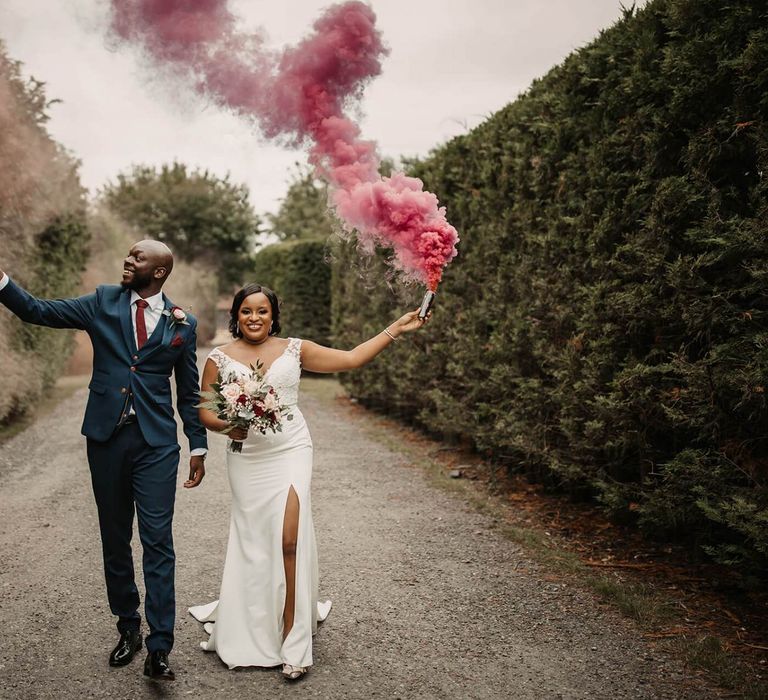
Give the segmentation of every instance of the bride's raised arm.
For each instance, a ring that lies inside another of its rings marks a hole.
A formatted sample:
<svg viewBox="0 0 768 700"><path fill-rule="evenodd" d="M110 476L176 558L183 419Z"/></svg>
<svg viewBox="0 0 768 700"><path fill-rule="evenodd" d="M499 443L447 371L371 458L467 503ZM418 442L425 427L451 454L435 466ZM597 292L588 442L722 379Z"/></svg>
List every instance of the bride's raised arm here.
<svg viewBox="0 0 768 700"><path fill-rule="evenodd" d="M402 334L419 329L427 322L429 314L425 320L418 317L419 309L405 314L378 334L350 350L340 350L323 346L311 341L303 341L301 347L301 360L303 368L309 371L319 373L334 373L353 369L363 366L372 360Z"/></svg>

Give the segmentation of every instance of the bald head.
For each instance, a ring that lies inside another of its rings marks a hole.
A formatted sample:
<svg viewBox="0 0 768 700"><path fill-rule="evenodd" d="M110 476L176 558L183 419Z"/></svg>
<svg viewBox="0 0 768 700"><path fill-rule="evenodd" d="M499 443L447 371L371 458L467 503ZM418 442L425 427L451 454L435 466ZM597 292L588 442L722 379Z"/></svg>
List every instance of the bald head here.
<svg viewBox="0 0 768 700"><path fill-rule="evenodd" d="M174 261L172 252L168 246L163 242L150 239L146 239L135 244L133 247L142 249L149 258L151 258L158 267L164 267L166 270L165 278L169 276L172 270Z"/></svg>
<svg viewBox="0 0 768 700"><path fill-rule="evenodd" d="M138 242L132 246L124 262L124 268L122 286L131 289L144 296L150 296L159 292L173 269L173 254L166 244L155 240L147 239Z"/></svg>

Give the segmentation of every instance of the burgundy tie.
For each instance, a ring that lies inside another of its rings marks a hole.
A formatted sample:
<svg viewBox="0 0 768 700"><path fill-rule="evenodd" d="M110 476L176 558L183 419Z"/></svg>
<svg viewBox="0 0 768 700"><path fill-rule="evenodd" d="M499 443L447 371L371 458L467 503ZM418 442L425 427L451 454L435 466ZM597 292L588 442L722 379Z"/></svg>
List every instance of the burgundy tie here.
<svg viewBox="0 0 768 700"><path fill-rule="evenodd" d="M138 349L141 349L147 341L147 332L144 313L144 309L150 305L143 299L136 300L136 332Z"/></svg>

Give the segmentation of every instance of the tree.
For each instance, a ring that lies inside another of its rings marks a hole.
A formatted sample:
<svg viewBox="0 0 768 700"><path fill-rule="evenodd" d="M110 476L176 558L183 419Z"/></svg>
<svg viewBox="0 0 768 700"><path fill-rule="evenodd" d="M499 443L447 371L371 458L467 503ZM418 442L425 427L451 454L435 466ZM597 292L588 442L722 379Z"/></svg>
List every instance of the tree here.
<svg viewBox="0 0 768 700"><path fill-rule="evenodd" d="M116 182L107 184L100 193L101 198L111 210L148 237L167 243L182 260L204 262L218 270L221 290L227 290L242 281L242 273L249 268L262 223L250 204L247 186L231 183L228 177L220 178L204 170L190 171L185 164L175 162L157 169L151 166L135 165L129 173L118 175Z"/></svg>
<svg viewBox="0 0 768 700"><path fill-rule="evenodd" d="M327 187L315 178L311 172L298 168L281 203L277 213L268 215L270 233L284 241L300 239L327 238L332 232L333 220L327 204Z"/></svg>

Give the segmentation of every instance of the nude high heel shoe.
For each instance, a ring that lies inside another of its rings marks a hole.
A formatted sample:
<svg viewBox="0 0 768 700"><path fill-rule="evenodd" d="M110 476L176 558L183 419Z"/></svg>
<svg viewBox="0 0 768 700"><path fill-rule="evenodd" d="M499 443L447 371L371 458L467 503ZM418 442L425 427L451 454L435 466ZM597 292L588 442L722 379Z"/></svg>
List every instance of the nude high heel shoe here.
<svg viewBox="0 0 768 700"><path fill-rule="evenodd" d="M283 664L282 673L285 679L293 681L298 679L305 675L308 669L304 667L293 666L289 664Z"/></svg>

